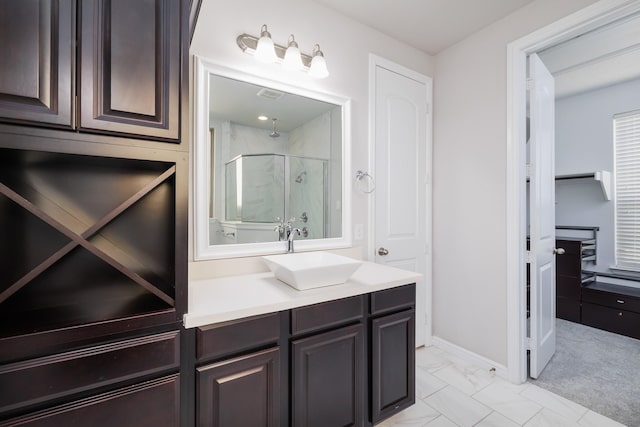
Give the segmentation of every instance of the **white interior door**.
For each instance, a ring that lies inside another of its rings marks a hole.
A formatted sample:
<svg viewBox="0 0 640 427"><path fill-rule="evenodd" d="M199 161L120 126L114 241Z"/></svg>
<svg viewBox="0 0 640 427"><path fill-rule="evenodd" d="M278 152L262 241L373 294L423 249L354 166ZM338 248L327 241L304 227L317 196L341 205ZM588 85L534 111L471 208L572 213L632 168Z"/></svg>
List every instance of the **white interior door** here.
<svg viewBox="0 0 640 427"><path fill-rule="evenodd" d="M430 79L422 75L423 82L380 66L375 66L375 98L374 113L376 190L374 194L375 200L375 262L421 273L425 278L416 284L416 345L421 346L430 341L431 327L427 309L431 311L430 284L428 253L428 237L431 222L430 192L427 180L431 166L428 162L431 120L428 114L431 97Z"/></svg>
<svg viewBox="0 0 640 427"><path fill-rule="evenodd" d="M554 171L555 167L554 128L554 79L536 54L532 54L529 58L530 98L530 226L530 376L536 379L543 370L555 352L556 344L555 318L556 312L555 267L555 190Z"/></svg>

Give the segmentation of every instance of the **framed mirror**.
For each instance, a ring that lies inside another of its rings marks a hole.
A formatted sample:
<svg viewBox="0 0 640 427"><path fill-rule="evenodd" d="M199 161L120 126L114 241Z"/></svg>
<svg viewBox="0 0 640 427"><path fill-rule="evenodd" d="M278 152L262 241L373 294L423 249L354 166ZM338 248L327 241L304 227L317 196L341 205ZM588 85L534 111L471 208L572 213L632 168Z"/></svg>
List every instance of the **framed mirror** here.
<svg viewBox="0 0 640 427"><path fill-rule="evenodd" d="M351 245L350 224L349 137L350 103L348 99L291 86L233 70L195 56L194 112L195 124L193 157L194 173L194 226L195 260L248 256L286 252L286 225L301 229L303 235L295 237L295 250L314 250L347 247Z"/></svg>

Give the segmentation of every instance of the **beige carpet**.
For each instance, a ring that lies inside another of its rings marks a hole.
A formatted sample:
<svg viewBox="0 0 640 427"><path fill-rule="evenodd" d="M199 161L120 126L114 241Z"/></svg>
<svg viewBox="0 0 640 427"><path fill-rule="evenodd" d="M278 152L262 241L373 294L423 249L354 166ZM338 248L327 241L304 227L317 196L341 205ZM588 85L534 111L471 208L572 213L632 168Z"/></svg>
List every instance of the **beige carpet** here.
<svg viewBox="0 0 640 427"><path fill-rule="evenodd" d="M560 319L556 319L557 335L556 353L537 380L529 379L532 383L576 402L592 410L631 427L640 427L640 340L611 333Z"/></svg>

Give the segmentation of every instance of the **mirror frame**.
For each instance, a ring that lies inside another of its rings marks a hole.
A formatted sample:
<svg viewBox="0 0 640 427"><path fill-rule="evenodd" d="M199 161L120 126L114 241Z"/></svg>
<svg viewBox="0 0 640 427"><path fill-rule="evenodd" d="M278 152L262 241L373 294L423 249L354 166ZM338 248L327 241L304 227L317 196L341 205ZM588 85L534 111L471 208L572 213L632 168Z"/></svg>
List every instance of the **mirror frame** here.
<svg viewBox="0 0 640 427"><path fill-rule="evenodd" d="M350 178L351 156L351 99L310 90L263 78L225 67L194 54L195 80L193 90L194 102L193 106L194 122L192 157L193 173L192 177L194 220L193 225L194 261L252 256L282 253L287 252L287 241L282 241L236 244L209 245L209 205L211 164L210 159L211 143L209 133L209 97L210 89L209 76L212 74L319 100L342 106L342 193L341 198L342 230L341 237L303 240L296 240L295 247L299 251L321 250L343 248L352 246L351 231L351 183Z"/></svg>

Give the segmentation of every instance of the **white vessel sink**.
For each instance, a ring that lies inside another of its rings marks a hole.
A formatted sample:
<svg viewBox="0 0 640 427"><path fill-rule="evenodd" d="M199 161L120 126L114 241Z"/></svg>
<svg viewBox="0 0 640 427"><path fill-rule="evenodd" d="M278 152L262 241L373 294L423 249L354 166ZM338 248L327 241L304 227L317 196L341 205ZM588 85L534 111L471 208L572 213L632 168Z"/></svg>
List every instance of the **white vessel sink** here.
<svg viewBox="0 0 640 427"><path fill-rule="evenodd" d="M268 256L262 257L266 264L278 279L296 289L302 290L345 283L350 276L360 267L361 261L326 252L305 252Z"/></svg>

